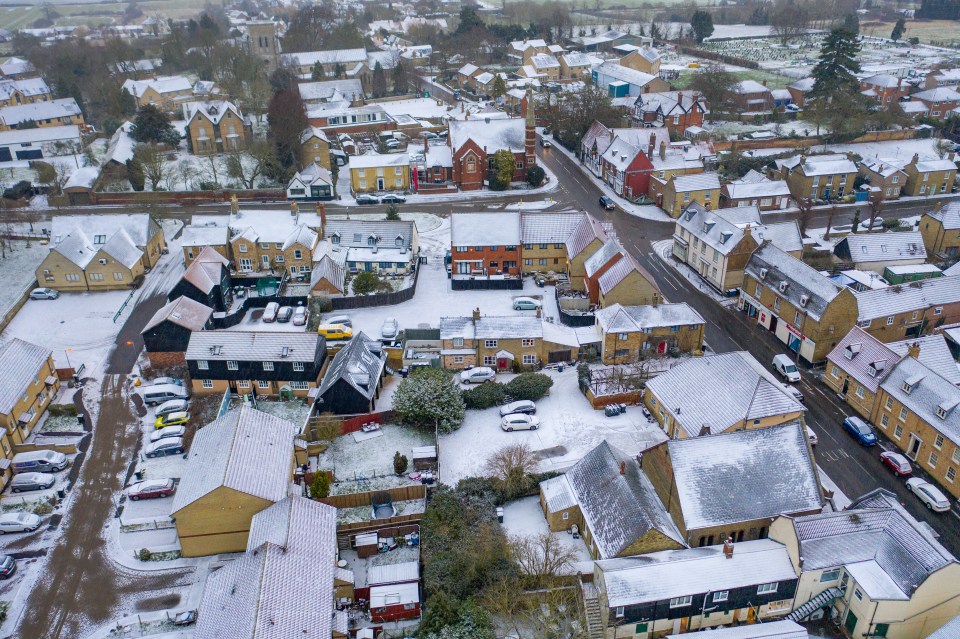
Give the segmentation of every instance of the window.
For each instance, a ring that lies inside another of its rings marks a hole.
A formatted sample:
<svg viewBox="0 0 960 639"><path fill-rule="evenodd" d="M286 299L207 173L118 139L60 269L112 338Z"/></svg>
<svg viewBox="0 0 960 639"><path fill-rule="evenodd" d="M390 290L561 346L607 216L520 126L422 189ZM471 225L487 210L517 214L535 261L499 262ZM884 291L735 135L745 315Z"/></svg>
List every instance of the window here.
<svg viewBox="0 0 960 639"><path fill-rule="evenodd" d="M302 362L293 362L292 369L293 371L298 372L303 372L304 370L304 363Z"/></svg>
<svg viewBox="0 0 960 639"><path fill-rule="evenodd" d="M774 310L779 312L781 307L781 300L779 297L775 297L773 305Z"/></svg>
<svg viewBox="0 0 960 639"><path fill-rule="evenodd" d="M934 443L934 447L938 449L938 450L942 448L944 442L944 438L942 435L938 434L935 439Z"/></svg>
<svg viewBox="0 0 960 639"><path fill-rule="evenodd" d="M299 248L294 251L294 258L298 260L302 259L302 252Z"/></svg>
<svg viewBox="0 0 960 639"><path fill-rule="evenodd" d="M489 340L485 340L484 345L487 348L495 348L499 345L497 340L491 340L487 339Z"/></svg>
<svg viewBox="0 0 960 639"><path fill-rule="evenodd" d="M104 278L102 273L91 273L89 277L91 281L103 281Z"/></svg>
<svg viewBox="0 0 960 639"><path fill-rule="evenodd" d="M525 258L524 261L524 265L529 266L533 264L533 260L530 258Z"/></svg>
<svg viewBox="0 0 960 639"><path fill-rule="evenodd" d="M935 452L931 452L928 459L928 464L931 468L935 468L939 460L939 455Z"/></svg>
<svg viewBox="0 0 960 639"><path fill-rule="evenodd" d="M777 592L778 584L776 583L770 583L768 584L763 584L758 587L757 594L768 594Z"/></svg>
<svg viewBox="0 0 960 639"><path fill-rule="evenodd" d="M457 337L453 339L453 343L454 347L462 347L464 344L464 339L461 337Z"/></svg>
<svg viewBox="0 0 960 639"><path fill-rule="evenodd" d="M524 354L522 357L522 363L526 365L532 365L537 363L537 356L533 354Z"/></svg>
<svg viewBox="0 0 960 639"><path fill-rule="evenodd" d="M457 355L453 357L453 362L459 364L465 363L464 362L464 357L460 355Z"/></svg>
<svg viewBox="0 0 960 639"><path fill-rule="evenodd" d="M834 568L836 569L826 570L821 573L820 579L820 583L827 583L834 582L838 580L841 572L839 568Z"/></svg>
<svg viewBox="0 0 960 639"><path fill-rule="evenodd" d="M886 325L892 325L894 322L894 316L888 316L886 319Z"/></svg>
<svg viewBox="0 0 960 639"><path fill-rule="evenodd" d="M305 381L291 381L290 383L291 389L296 390L309 390L309 383Z"/></svg>
<svg viewBox="0 0 960 639"><path fill-rule="evenodd" d="M246 244L239 244L238 247L240 253L247 253L248 249Z"/></svg>
<svg viewBox="0 0 960 639"><path fill-rule="evenodd" d="M952 466L947 469L945 477L948 482L953 483L956 477L957 472L955 467Z"/></svg>
<svg viewBox="0 0 960 639"><path fill-rule="evenodd" d="M692 601L692 596L684 596L671 599L669 606L671 608L676 608L683 607L691 605Z"/></svg>
<svg viewBox="0 0 960 639"><path fill-rule="evenodd" d="M263 370L266 371L273 371L274 369L274 363L270 361L264 361L263 363L262 361Z"/></svg>
<svg viewBox="0 0 960 639"><path fill-rule="evenodd" d="M905 421L907 417L907 411L905 408L901 408L899 414L899 420L901 421Z"/></svg>
<svg viewBox="0 0 960 639"><path fill-rule="evenodd" d="M200 370L209 370L209 365L207 360L198 360L197 363L197 368Z"/></svg>
<svg viewBox="0 0 960 639"><path fill-rule="evenodd" d="M795 325L800 326L801 322L801 314L798 310L795 314Z"/></svg>
<svg viewBox="0 0 960 639"><path fill-rule="evenodd" d="M761 288L760 284L756 284L755 289L755 297L759 299L761 295Z"/></svg>
<svg viewBox="0 0 960 639"><path fill-rule="evenodd" d="M858 385L856 391L856 395L858 398L863 399L865 395L865 390L863 386Z"/></svg>
<svg viewBox="0 0 960 639"><path fill-rule="evenodd" d="M951 458L952 462L955 463L960 464L960 448L955 448Z"/></svg>
<svg viewBox="0 0 960 639"><path fill-rule="evenodd" d="M713 602L720 602L728 600L729 591L717 591L719 592L714 592L712 598Z"/></svg>
<svg viewBox="0 0 960 639"><path fill-rule="evenodd" d="M285 261L285 257L281 254L279 254L274 257L276 263L284 263Z"/></svg>
<svg viewBox="0 0 960 639"><path fill-rule="evenodd" d="M881 416L880 423L881 427L885 429L888 427L889 423L889 416L885 414Z"/></svg>
<svg viewBox="0 0 960 639"><path fill-rule="evenodd" d="M545 258L540 258L538 261L539 265L543 266L546 265L547 265L547 259Z"/></svg>
<svg viewBox="0 0 960 639"><path fill-rule="evenodd" d="M620 618L624 617L624 607L622 606L617 606L615 610L615 617Z"/></svg>
<svg viewBox="0 0 960 639"><path fill-rule="evenodd" d="M213 381L210 379L203 379L202 382L202 387L205 388L213 388Z"/></svg>
<svg viewBox="0 0 960 639"><path fill-rule="evenodd" d="M901 439L903 431L903 426L899 424L898 424L895 429L895 438L897 439Z"/></svg>
<svg viewBox="0 0 960 639"><path fill-rule="evenodd" d="M872 325L872 320L862 320L864 321L859 321L857 325L862 328L868 328Z"/></svg>
<svg viewBox="0 0 960 639"><path fill-rule="evenodd" d="M885 410L890 411L892 410L893 406L893 400L891 397L887 397L885 404Z"/></svg>
<svg viewBox="0 0 960 639"><path fill-rule="evenodd" d="M238 370L238 365L237 361L228 360L227 363L227 369L230 370Z"/></svg>
<svg viewBox="0 0 960 639"><path fill-rule="evenodd" d="M522 339L522 347L533 347L536 340L532 339Z"/></svg>
<svg viewBox="0 0 960 639"><path fill-rule="evenodd" d="M831 372L831 376L838 379L839 377L839 369L837 366L833 366Z"/></svg>
<svg viewBox="0 0 960 639"><path fill-rule="evenodd" d="M66 281L71 282L76 282L80 280L80 278L79 274L72 273L68 273L65 277Z"/></svg>
<svg viewBox="0 0 960 639"><path fill-rule="evenodd" d="M118 272L114 272L113 274L114 280L119 281L123 281L124 277L123 273Z"/></svg>
<svg viewBox="0 0 960 639"><path fill-rule="evenodd" d="M934 315L938 315L942 314L942 310L943 310L942 306L939 306L934 308Z"/></svg>
<svg viewBox="0 0 960 639"><path fill-rule="evenodd" d="M238 382L238 387L241 388L249 388L250 384L249 380L241 380L239 381Z"/></svg>
<svg viewBox="0 0 960 639"><path fill-rule="evenodd" d="M854 592L855 597L859 600L862 600L863 596L861 591L859 589L855 589Z"/></svg>
<svg viewBox="0 0 960 639"><path fill-rule="evenodd" d="M483 360L483 364L486 366L490 366L495 365L497 359L493 356L484 356Z"/></svg>
<svg viewBox="0 0 960 639"><path fill-rule="evenodd" d="M266 389L270 388L270 382L266 380L259 380L257 383L258 388L262 389Z"/></svg>

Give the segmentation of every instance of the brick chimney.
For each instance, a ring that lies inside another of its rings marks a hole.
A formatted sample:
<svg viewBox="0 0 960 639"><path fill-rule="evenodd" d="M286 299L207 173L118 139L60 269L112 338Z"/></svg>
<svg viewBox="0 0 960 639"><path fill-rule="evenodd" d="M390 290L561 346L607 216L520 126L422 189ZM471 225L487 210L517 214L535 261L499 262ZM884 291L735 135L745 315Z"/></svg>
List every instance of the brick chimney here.
<svg viewBox="0 0 960 639"><path fill-rule="evenodd" d="M532 88L527 87L525 103L525 167L530 168L536 165L536 121L534 100Z"/></svg>
<svg viewBox="0 0 960 639"><path fill-rule="evenodd" d="M231 205L231 214L237 214L239 210L239 206L237 197L236 193L231 195L230 203Z"/></svg>
<svg viewBox="0 0 960 639"><path fill-rule="evenodd" d="M320 234L321 240L325 233L326 222L326 218L325 207L322 202L316 202L316 212L320 219L321 228L320 229Z"/></svg>
<svg viewBox="0 0 960 639"><path fill-rule="evenodd" d="M472 311L472 319L475 324L481 317L480 310L478 306L477 308Z"/></svg>
<svg viewBox="0 0 960 639"><path fill-rule="evenodd" d="M661 160L665 160L666 150L666 142L662 140L661 140L659 148L659 155Z"/></svg>
<svg viewBox="0 0 960 639"><path fill-rule="evenodd" d="M648 158L652 157L655 151L655 136L651 135L649 138L649 140L646 154Z"/></svg>
<svg viewBox="0 0 960 639"><path fill-rule="evenodd" d="M620 465L620 475L625 475L626 473L626 462L621 460Z"/></svg>
<svg viewBox="0 0 960 639"><path fill-rule="evenodd" d="M290 204L291 215L295 221L298 217L299 211L299 206L297 201L291 201Z"/></svg>
<svg viewBox="0 0 960 639"><path fill-rule="evenodd" d="M657 307L659 303L659 297L655 292L652 299L652 305L653 307Z"/></svg>
<svg viewBox="0 0 960 639"><path fill-rule="evenodd" d="M724 542L723 546L723 550L724 556L728 559L733 558L734 550L734 543L732 538L728 537Z"/></svg>
<svg viewBox="0 0 960 639"><path fill-rule="evenodd" d="M915 359L919 359L920 350L920 346L919 342L912 342L908 347L908 355Z"/></svg>
<svg viewBox="0 0 960 639"><path fill-rule="evenodd" d="M423 139L424 145L424 154L428 153L429 147L429 140L426 138Z"/></svg>

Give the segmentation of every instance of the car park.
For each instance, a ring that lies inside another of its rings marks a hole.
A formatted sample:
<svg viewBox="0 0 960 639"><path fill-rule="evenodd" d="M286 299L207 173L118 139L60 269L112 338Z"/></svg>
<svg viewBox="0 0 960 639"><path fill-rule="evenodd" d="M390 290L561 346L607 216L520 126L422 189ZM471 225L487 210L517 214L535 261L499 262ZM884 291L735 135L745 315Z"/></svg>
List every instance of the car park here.
<svg viewBox="0 0 960 639"><path fill-rule="evenodd" d="M184 382L183 379L174 377L162 376L164 377L158 377L151 380L149 385L152 386L171 385L184 386Z"/></svg>
<svg viewBox="0 0 960 639"><path fill-rule="evenodd" d="M40 527L41 519L38 515L20 511L0 514L0 534L4 534L14 532L31 532Z"/></svg>
<svg viewBox="0 0 960 639"><path fill-rule="evenodd" d="M510 414L503 417L501 421L501 429L507 432L512 432L516 430L537 430L540 424L540 419L535 416L524 414Z"/></svg>
<svg viewBox="0 0 960 639"><path fill-rule="evenodd" d="M162 429L170 426L181 425L185 425L189 423L190 416L189 412L181 411L160 416L155 419L154 424L157 429Z"/></svg>
<svg viewBox="0 0 960 639"><path fill-rule="evenodd" d="M188 407L189 403L187 400L181 399L176 399L174 400L170 400L159 405L155 411L155 416L160 416L167 415L172 413L186 411Z"/></svg>
<svg viewBox="0 0 960 639"><path fill-rule="evenodd" d="M17 564L15 559L8 555L0 555L0 579L8 579L14 575L17 569Z"/></svg>
<svg viewBox="0 0 960 639"><path fill-rule="evenodd" d="M296 326L305 326L307 322L307 312L306 308L302 306L297 306L293 313L292 323Z"/></svg>
<svg viewBox="0 0 960 639"><path fill-rule="evenodd" d="M599 201L601 208L608 210L613 210L617 207L611 197L605 196L600 196Z"/></svg>
<svg viewBox="0 0 960 639"><path fill-rule="evenodd" d="M380 200L375 197L367 195L360 195L356 197L356 203L359 205L366 205L379 204Z"/></svg>
<svg viewBox="0 0 960 639"><path fill-rule="evenodd" d="M266 323L271 323L276 321L279 310L279 304L276 302L269 302L264 309L262 317L262 321Z"/></svg>
<svg viewBox="0 0 960 639"><path fill-rule="evenodd" d="M492 368L486 367L476 367L461 372L459 378L461 383L469 384L470 383L481 383L495 380L496 373Z"/></svg>
<svg viewBox="0 0 960 639"><path fill-rule="evenodd" d="M40 287L42 288L36 288L32 290L29 296L31 300L47 300L58 299L60 292L53 289Z"/></svg>
<svg viewBox="0 0 960 639"><path fill-rule="evenodd" d="M163 439L177 437L184 437L187 428L183 425L171 425L159 429L150 434L149 439L150 442L155 442Z"/></svg>
<svg viewBox="0 0 960 639"><path fill-rule="evenodd" d="M280 323L288 323L292 319L293 313L293 308L289 306L284 306L279 308L277 314L276 321Z"/></svg>
<svg viewBox="0 0 960 639"><path fill-rule="evenodd" d="M880 454L880 460L882 464L886 466L899 477L907 477L912 475L912 467L909 460L903 454L891 451L885 451Z"/></svg>
<svg viewBox="0 0 960 639"><path fill-rule="evenodd" d="M169 438L148 444L144 450L144 455L148 458L152 458L170 455L181 454L184 452L184 444L182 438Z"/></svg>
<svg viewBox="0 0 960 639"><path fill-rule="evenodd" d="M798 382L802 379L794 361L788 356L784 354L778 354L773 358L772 365L775 371L788 382L793 383Z"/></svg>
<svg viewBox="0 0 960 639"><path fill-rule="evenodd" d="M394 318L388 318L382 323L381 334L382 338L387 339L392 339L397 337L399 330L398 321Z"/></svg>
<svg viewBox="0 0 960 639"><path fill-rule="evenodd" d="M163 479L161 480L148 480L135 483L128 487L127 492L128 498L132 501L138 501L142 499L150 499L167 497L173 494L175 490L175 485L173 479Z"/></svg>
<svg viewBox="0 0 960 639"><path fill-rule="evenodd" d="M877 438L872 428L867 422L856 416L850 416L843 420L843 428L857 439L863 446L872 446L877 444Z"/></svg>
<svg viewBox="0 0 960 639"><path fill-rule="evenodd" d="M10 482L11 492L16 493L50 489L56 481L55 475L46 473L34 472L16 474Z"/></svg>
<svg viewBox="0 0 960 639"><path fill-rule="evenodd" d="M533 401L525 400L518 400L520 401L511 402L500 407L500 414L502 417L510 414L529 414L531 415L536 413L536 405Z"/></svg>
<svg viewBox="0 0 960 639"><path fill-rule="evenodd" d="M536 310L542 308L542 303L534 298L526 297L518 297L513 302L512 306L513 310Z"/></svg>
<svg viewBox="0 0 960 639"><path fill-rule="evenodd" d="M173 400L187 401L189 394L185 387L174 384L166 384L168 385L150 386L142 389L142 396L145 404L149 406L163 404Z"/></svg>
<svg viewBox="0 0 960 639"><path fill-rule="evenodd" d="M918 477L914 477L906 481L906 489L916 495L927 508L936 512L946 512L950 510L951 506L949 501L945 495L934 485Z"/></svg>
<svg viewBox="0 0 960 639"><path fill-rule="evenodd" d="M390 194L381 198L381 202L386 204L391 203L405 203L406 201L405 197L398 195Z"/></svg>

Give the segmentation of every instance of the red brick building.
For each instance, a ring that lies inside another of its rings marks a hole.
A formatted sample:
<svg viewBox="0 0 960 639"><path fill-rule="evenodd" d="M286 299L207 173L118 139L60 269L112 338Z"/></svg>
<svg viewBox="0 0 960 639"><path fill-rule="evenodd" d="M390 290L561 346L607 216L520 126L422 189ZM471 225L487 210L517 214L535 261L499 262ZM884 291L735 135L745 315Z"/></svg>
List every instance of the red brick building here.
<svg viewBox="0 0 960 639"><path fill-rule="evenodd" d="M521 272L521 225L519 212L501 212L499 213L456 213L451 216L451 262L452 276L520 276Z"/></svg>
<svg viewBox="0 0 960 639"><path fill-rule="evenodd" d="M861 92L867 97L873 100L881 106L887 107L894 103L899 102L900 98L908 94L909 85L905 85L902 78L886 74L878 74L861 80L860 84Z"/></svg>
<svg viewBox="0 0 960 639"><path fill-rule="evenodd" d="M668 92L643 94L638 96L634 108L634 119L648 126L666 127L670 132L683 133L689 126L702 126L707 108L706 101L698 91L672 91Z"/></svg>
<svg viewBox="0 0 960 639"><path fill-rule="evenodd" d="M588 293L591 304L598 304L600 300L600 288L599 281L602 275L606 272L623 257L623 249L616 240L609 240L589 258L585 261L585 287Z"/></svg>

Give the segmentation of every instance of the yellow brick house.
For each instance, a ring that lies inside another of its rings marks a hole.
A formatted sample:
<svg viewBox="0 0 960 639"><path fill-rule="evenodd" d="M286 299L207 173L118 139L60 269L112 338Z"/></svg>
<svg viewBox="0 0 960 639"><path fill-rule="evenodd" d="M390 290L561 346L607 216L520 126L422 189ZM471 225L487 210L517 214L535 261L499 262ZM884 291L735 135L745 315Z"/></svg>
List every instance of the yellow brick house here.
<svg viewBox="0 0 960 639"><path fill-rule="evenodd" d="M920 221L919 229L928 255L952 258L960 256L960 202L950 202L924 214Z"/></svg>
<svg viewBox="0 0 960 639"><path fill-rule="evenodd" d="M404 153L392 154L369 154L351 157L349 164L352 190L356 194L389 191L407 191L410 187L410 162L408 154Z"/></svg>
<svg viewBox="0 0 960 639"><path fill-rule="evenodd" d="M673 175L665 180L653 175L650 180L650 195L663 210L674 219L678 218L687 206L695 202L702 206L707 210L712 210L719 206L721 187L718 177L713 173Z"/></svg>
<svg viewBox="0 0 960 639"><path fill-rule="evenodd" d="M595 321L601 335L601 361L605 364L630 363L649 356L663 356L674 349L682 353L702 353L705 321L694 309L685 303L642 306L623 306L615 303L596 312Z"/></svg>
<svg viewBox="0 0 960 639"><path fill-rule="evenodd" d="M237 106L228 101L212 101L208 102L191 102L184 105L184 114L187 121L186 128L188 147L194 155L202 156L241 151L246 148L252 137L252 124L246 120Z"/></svg>
<svg viewBox="0 0 960 639"><path fill-rule="evenodd" d="M464 369L468 366L487 366L499 371L511 372L515 364L525 368L536 367L545 361L542 319L536 316L483 316L477 308L470 317L449 317L440 319L441 361L443 368L450 370Z"/></svg>
<svg viewBox="0 0 960 639"><path fill-rule="evenodd" d="M950 194L957 174L957 167L952 157L944 158L920 159L916 153L911 160L903 168L907 175L907 182L902 194L910 196L919 196L941 194Z"/></svg>
<svg viewBox="0 0 960 639"><path fill-rule="evenodd" d="M775 161L781 178L787 182L792 197L797 200L809 199L816 200L828 200L840 198L853 192L855 180L859 170L853 161L845 155L839 154L808 156L802 155Z"/></svg>
<svg viewBox="0 0 960 639"><path fill-rule="evenodd" d="M10 444L21 444L29 436L60 388L51 351L45 347L15 338L0 347L0 370L2 374L0 386L0 423L4 425L3 448L4 457L12 457Z"/></svg>

